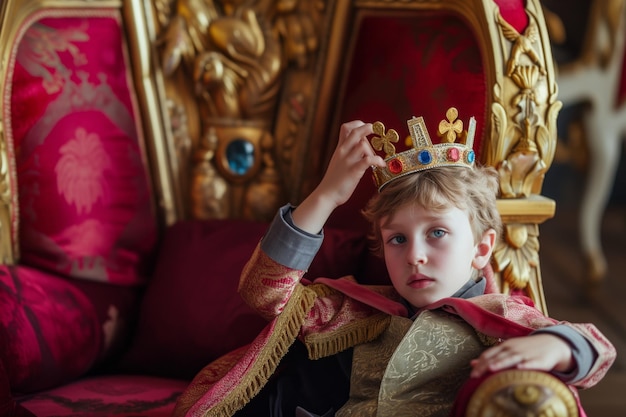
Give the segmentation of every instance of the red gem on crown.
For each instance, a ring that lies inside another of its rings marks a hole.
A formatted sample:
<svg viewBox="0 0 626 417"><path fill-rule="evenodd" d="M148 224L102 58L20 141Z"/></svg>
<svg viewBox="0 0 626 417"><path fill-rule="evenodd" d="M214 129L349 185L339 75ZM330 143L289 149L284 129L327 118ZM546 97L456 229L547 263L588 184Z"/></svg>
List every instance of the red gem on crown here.
<svg viewBox="0 0 626 417"><path fill-rule="evenodd" d="M401 163L403 162L396 158L389 161L388 164L389 171L394 174L398 174L402 172L403 168L403 164Z"/></svg>
<svg viewBox="0 0 626 417"><path fill-rule="evenodd" d="M460 158L460 153L458 149L456 148L451 148L447 150L447 157L449 161L457 162Z"/></svg>

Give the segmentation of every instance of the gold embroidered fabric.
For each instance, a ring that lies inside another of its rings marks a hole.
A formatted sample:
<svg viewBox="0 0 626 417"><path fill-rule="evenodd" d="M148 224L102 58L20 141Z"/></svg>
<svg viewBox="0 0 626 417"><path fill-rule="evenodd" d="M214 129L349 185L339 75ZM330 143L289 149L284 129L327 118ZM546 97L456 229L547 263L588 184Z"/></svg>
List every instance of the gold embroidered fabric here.
<svg viewBox="0 0 626 417"><path fill-rule="evenodd" d="M345 297L342 293L327 286L319 284L315 284L305 287L317 293L318 299L316 306L317 312L310 314L306 323L307 330L301 331L310 359L317 359L336 354L351 347L374 340L387 328L391 319L390 315L380 312L373 308Z"/></svg>
<svg viewBox="0 0 626 417"><path fill-rule="evenodd" d="M459 317L440 310L422 312L414 322L406 318L394 316L388 328L376 341L357 346L354 351L350 398L344 407L337 413L338 417L354 416L401 417L406 416L435 417L448 415L460 386L468 379L470 370L470 360L478 356L484 347L474 329Z"/></svg>

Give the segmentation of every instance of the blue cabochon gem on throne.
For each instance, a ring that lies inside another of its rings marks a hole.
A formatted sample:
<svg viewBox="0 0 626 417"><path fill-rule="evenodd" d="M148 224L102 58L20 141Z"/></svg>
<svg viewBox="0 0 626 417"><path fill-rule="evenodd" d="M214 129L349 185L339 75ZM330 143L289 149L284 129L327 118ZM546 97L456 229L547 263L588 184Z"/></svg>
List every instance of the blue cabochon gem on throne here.
<svg viewBox="0 0 626 417"><path fill-rule="evenodd" d="M441 121L438 128L438 134L441 138L441 143L433 145L422 117L414 117L407 122L411 140L411 148L397 154L394 144L398 142L399 136L394 129L385 130L385 126L380 122L374 122L373 127L374 135L370 143L374 149L385 153L386 168L372 167L374 179L379 191L387 184L395 179L415 172L440 166L456 166L472 168L475 161L475 154L472 148L474 139L476 123L473 116L469 120L467 132L463 131L463 123L458 117L458 110L452 106L446 113L446 119ZM456 142L457 138L466 136L465 143Z"/></svg>

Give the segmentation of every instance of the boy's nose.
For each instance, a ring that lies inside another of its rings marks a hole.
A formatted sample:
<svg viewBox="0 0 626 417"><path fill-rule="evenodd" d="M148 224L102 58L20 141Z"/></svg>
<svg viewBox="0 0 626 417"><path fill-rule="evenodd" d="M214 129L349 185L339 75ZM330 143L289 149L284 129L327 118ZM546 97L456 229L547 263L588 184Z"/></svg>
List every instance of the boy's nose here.
<svg viewBox="0 0 626 417"><path fill-rule="evenodd" d="M419 246L413 245L410 250L408 254L408 263L413 266L416 266L421 264L425 264L427 260L427 258L423 250L420 250Z"/></svg>

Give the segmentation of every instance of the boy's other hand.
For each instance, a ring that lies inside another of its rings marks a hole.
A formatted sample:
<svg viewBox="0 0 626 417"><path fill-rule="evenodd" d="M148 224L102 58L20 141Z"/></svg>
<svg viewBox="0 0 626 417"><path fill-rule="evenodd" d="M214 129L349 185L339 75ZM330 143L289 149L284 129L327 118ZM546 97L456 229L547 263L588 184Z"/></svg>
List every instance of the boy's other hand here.
<svg viewBox="0 0 626 417"><path fill-rule="evenodd" d="M571 370L574 364L571 348L567 342L559 337L551 334L542 333L534 335L509 339L484 351L479 357L471 362L472 368L471 377L479 377L488 371L496 371L513 368L518 369L531 369L549 371L567 372Z"/></svg>

